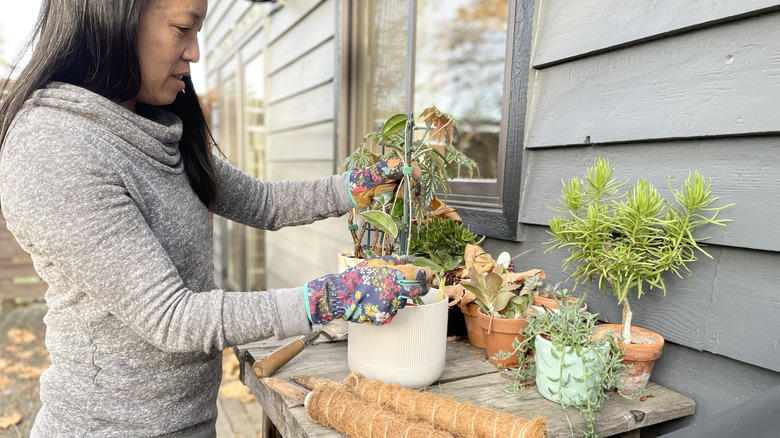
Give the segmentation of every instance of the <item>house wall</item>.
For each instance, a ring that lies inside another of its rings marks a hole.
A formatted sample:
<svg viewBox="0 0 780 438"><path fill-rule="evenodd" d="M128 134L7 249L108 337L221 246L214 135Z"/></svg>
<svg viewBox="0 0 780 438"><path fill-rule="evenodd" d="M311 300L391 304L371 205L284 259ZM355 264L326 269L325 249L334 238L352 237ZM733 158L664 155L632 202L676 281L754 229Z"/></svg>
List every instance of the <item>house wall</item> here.
<svg viewBox="0 0 780 438"><path fill-rule="evenodd" d="M234 63L239 69L249 52L262 52L265 57L265 77L242 78L242 82L265 81L265 159L266 181L313 179L327 177L338 171L335 155L336 85L334 81L337 63L336 41L338 1L298 0L286 2L282 6L270 4L254 4L245 0L212 0L205 31L209 87L218 91L221 85L219 72ZM337 271L336 253L351 246L345 218L333 218L309 225L265 233L266 285L268 289L301 286L313 278ZM215 256L221 253L217 246Z"/></svg>
<svg viewBox="0 0 780 438"><path fill-rule="evenodd" d="M599 154L616 164L616 177L627 181L644 176L661 188L678 185L693 169L712 179L719 202L736 204L722 213L734 221L724 228L705 229L712 259L701 257L687 278L669 278L666 297L654 292L632 303L635 324L660 332L668 340L651 380L695 398L696 415L655 427L660 434L711 418L780 382L780 293L774 285L780 260L780 228L774 225L780 211L777 194L780 188L780 127L776 109L780 96L780 2L761 0L705 0L694 2L648 2L644 0L537 0L534 7L533 40L527 97L524 101L525 113L523 141L508 145L508 154L523 153L521 169L505 176L521 185L507 205L517 205L517 241L487 239L483 247L491 253L533 251L515 260L516 267L545 269L550 282L565 280L569 273L561 271L562 252L546 253L547 222L560 194L561 180L581 175ZM211 0L206 34L208 55L209 86L219 88L218 72L251 46L260 46L266 55L267 178L271 180L319 178L336 173L337 103L345 102L339 69L338 0L288 0L284 6L251 4L245 0ZM343 217L266 234L267 279L269 288L295 286L336 269L335 253L350 246ZM620 320L620 308L609 295L593 289L588 298L589 308L611 323ZM237 29L230 26L257 8L264 8L260 17ZM509 126L523 125L510 119Z"/></svg>
<svg viewBox="0 0 780 438"><path fill-rule="evenodd" d="M678 186L693 169L712 179L713 190L722 204L735 203L721 214L734 221L726 227L705 228L712 260L702 256L685 279L669 278L667 296L654 292L632 302L635 324L661 333L668 341L651 380L693 397L698 405L696 415L655 428L661 433L710 418L780 382L780 292L775 286L780 258L780 228L774 225L780 206L776 201L780 182L780 126L775 109L780 97L780 15L777 2L757 1L656 2L615 0L544 0L536 3L522 170L518 176L521 183L518 242L490 239L484 246L490 253L534 251L514 261L517 267L544 269L553 283L569 276L561 271L562 251L544 253L548 237L546 221L555 214L549 207L557 205L562 180L581 175L599 154L616 165L615 177L623 181L645 176L657 187ZM609 322L620 322L621 309L611 296L593 289L588 297L588 307Z"/></svg>

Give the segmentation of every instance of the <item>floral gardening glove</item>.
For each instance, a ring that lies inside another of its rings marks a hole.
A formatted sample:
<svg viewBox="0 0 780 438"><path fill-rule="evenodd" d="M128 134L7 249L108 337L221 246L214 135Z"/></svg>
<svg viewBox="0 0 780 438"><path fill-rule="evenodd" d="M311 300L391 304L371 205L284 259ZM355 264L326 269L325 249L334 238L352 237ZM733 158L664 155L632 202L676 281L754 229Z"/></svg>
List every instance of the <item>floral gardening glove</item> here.
<svg viewBox="0 0 780 438"><path fill-rule="evenodd" d="M367 260L339 274L328 275L307 283L303 289L308 304L307 315L312 323L321 324L340 318L348 321L381 325L390 322L398 310L406 306L406 299L427 293L431 273L430 269L414 266L403 259L392 256Z"/></svg>
<svg viewBox="0 0 780 438"><path fill-rule="evenodd" d="M361 169L351 170L349 179L350 193L354 204L357 208L361 209L369 207L373 201L374 196L385 191L395 191L398 185L404 177L403 170L403 162L399 159L390 159L386 160L381 160L372 166ZM420 170L416 163L414 164L411 176L414 182L413 187L414 195L419 195L420 191L420 186L419 182L420 176Z"/></svg>

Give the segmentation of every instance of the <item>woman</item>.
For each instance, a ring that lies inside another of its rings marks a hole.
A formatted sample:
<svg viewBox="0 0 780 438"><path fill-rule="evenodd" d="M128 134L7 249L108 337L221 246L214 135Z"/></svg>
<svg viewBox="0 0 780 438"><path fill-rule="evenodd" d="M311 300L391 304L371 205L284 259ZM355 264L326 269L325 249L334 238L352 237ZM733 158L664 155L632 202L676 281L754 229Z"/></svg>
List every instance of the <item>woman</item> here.
<svg viewBox="0 0 780 438"><path fill-rule="evenodd" d="M407 283L396 258L376 267L365 266L310 282L305 287L254 293L217 291L212 274L210 212L259 228L273 230L346 213L355 204L365 205L379 187L396 185L401 174L401 163L387 163L318 181L265 183L252 178L209 152L210 136L189 77L189 65L199 59L197 35L206 13L207 0L45 0L36 28L37 41L30 61L0 107L0 203L10 231L32 256L38 273L48 284L47 342L52 364L41 378L41 407L31 436L206 437L215 436L216 398L221 376L221 352L224 348L273 336L281 338L309 333L312 323L359 317L365 304L384 315L373 322L387 322L405 302L404 297L427 292L426 272L412 269Z"/></svg>

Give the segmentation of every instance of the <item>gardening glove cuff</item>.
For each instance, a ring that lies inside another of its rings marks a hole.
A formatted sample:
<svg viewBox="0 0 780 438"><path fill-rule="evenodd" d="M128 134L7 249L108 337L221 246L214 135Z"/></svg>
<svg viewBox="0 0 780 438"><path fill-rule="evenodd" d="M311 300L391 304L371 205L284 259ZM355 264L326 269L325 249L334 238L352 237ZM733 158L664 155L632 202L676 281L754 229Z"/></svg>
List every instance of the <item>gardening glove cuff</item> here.
<svg viewBox="0 0 780 438"><path fill-rule="evenodd" d="M374 263L370 267L366 261L339 274L328 275L309 282L303 288L303 294L308 304L307 315L312 323L321 324L340 318L348 321L381 325L390 322L398 310L406 306L406 300L428 292L428 283L431 273L430 269L417 267L397 259Z"/></svg>
<svg viewBox="0 0 780 438"><path fill-rule="evenodd" d="M350 171L349 182L350 193L353 203L357 208L361 209L369 207L373 201L374 196L385 191L394 191L404 176L404 168L403 161L399 159L387 159L378 162L372 166L361 169L357 169ZM419 180L420 171L418 166L414 166L411 174L413 179ZM417 192L419 195L419 183L414 185Z"/></svg>

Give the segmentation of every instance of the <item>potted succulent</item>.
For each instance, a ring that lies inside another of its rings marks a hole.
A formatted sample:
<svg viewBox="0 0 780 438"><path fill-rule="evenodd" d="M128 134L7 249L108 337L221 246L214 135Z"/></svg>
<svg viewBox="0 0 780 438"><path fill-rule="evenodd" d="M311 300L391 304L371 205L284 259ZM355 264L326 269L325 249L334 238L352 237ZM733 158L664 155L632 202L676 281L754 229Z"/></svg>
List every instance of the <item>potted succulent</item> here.
<svg viewBox="0 0 780 438"><path fill-rule="evenodd" d="M598 335L596 315L581 311L576 301L556 299L559 310L554 312L549 309L531 313L528 318L528 323L523 332L523 340L516 343L511 353L504 353L500 356L516 356L524 359L514 373L514 387L518 390L533 381L541 396L562 406L568 422L567 406L579 409L588 430L586 436L594 436L597 414L613 387L621 388L628 372L627 366L621 362L622 352L616 338Z"/></svg>
<svg viewBox="0 0 780 438"><path fill-rule="evenodd" d="M516 356L498 358L497 354L502 351L510 351L517 340L522 341L521 331L527 324L526 315L532 301L532 293L530 287L517 283L505 283L501 275L505 269L502 265L497 265L494 269L486 273L479 273L476 267L469 268L469 279L461 282L462 286L476 297L473 302L478 306L477 320L483 332L488 358L492 363L510 367L518 365L518 360Z"/></svg>
<svg viewBox="0 0 780 438"><path fill-rule="evenodd" d="M695 172L690 173L682 188L670 190L674 202L664 199L650 182L641 177L629 190L622 189L624 182L618 182L613 176L614 166L606 159L599 156L588 170L586 181L575 177L564 183L559 207L553 209L565 215L553 217L549 222L551 239L549 250L563 249L571 253L563 262L564 270L573 265L574 271L569 278L575 279L575 285L587 281L589 289L595 280L599 288L613 294L623 309L621 326L603 328L619 332L626 351L625 362L633 365L624 393L631 394L641 391L649 377L653 362L661 354L663 339L658 333L632 326L632 315L628 299L633 295L638 299L648 290L659 289L666 294L664 275L670 272L681 277L682 272L689 272L688 264L697 260L697 252L710 257L702 248L702 242L706 238L693 235L699 228L706 225L725 225L728 220L716 218L728 205L717 207L712 205L718 198L712 195L710 182ZM651 359L648 364L642 359Z"/></svg>

